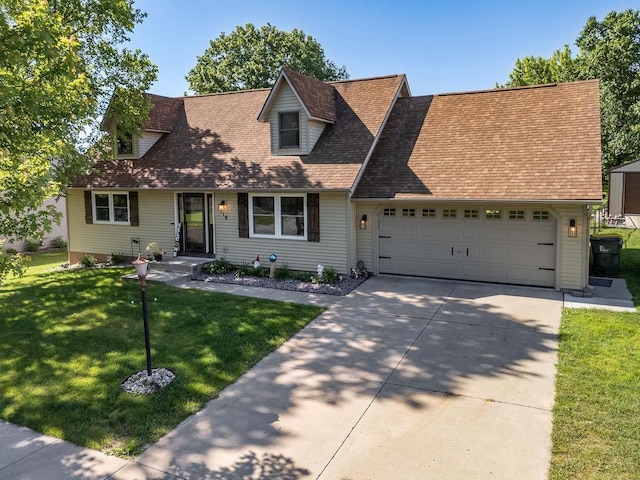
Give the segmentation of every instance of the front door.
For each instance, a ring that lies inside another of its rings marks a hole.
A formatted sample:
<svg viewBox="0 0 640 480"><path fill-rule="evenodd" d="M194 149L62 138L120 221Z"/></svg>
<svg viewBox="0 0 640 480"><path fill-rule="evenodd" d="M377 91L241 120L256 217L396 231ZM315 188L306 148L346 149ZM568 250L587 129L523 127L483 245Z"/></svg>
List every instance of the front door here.
<svg viewBox="0 0 640 480"><path fill-rule="evenodd" d="M202 254L206 253L205 230L205 197L203 193L182 193L182 210L181 214L182 228L182 247L183 253L190 254Z"/></svg>

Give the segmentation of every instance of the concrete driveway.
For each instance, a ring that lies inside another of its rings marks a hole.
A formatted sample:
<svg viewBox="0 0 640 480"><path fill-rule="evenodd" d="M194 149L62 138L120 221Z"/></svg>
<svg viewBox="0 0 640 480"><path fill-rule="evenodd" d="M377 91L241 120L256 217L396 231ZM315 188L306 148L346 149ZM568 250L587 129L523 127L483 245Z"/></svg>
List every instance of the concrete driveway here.
<svg viewBox="0 0 640 480"><path fill-rule="evenodd" d="M374 277L349 296L337 300L324 314L198 412L109 479L172 478L166 473L187 479L394 479L545 479L548 470L558 328L563 295L550 290L405 278Z"/></svg>

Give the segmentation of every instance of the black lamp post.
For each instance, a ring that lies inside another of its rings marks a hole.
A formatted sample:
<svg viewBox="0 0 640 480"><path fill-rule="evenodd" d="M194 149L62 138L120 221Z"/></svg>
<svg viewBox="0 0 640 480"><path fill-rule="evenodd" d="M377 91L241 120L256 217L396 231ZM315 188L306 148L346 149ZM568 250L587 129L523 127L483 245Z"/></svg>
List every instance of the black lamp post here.
<svg viewBox="0 0 640 480"><path fill-rule="evenodd" d="M139 254L137 258L133 263L136 269L138 277L140 281L142 302L144 328L146 352L147 374L148 378L152 376L152 366L151 355L150 340L148 320L148 314L146 296L146 279L148 267L148 261L142 259Z"/></svg>

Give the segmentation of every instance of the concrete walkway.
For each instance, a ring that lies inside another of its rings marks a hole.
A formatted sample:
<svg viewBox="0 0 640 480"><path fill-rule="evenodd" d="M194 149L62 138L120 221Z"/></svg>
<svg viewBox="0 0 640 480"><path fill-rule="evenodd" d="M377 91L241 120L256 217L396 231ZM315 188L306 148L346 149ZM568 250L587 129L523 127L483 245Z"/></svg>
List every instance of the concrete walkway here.
<svg viewBox="0 0 640 480"><path fill-rule="evenodd" d="M208 405L149 448L134 462L127 462L84 449L7 424L0 424L0 479L110 478L115 479L352 479L545 479L548 470L558 328L562 305L561 293L542 289L375 276L345 298L249 289L256 296L331 305L328 310L276 351L268 356ZM223 290L235 287L192 282L189 287Z"/></svg>

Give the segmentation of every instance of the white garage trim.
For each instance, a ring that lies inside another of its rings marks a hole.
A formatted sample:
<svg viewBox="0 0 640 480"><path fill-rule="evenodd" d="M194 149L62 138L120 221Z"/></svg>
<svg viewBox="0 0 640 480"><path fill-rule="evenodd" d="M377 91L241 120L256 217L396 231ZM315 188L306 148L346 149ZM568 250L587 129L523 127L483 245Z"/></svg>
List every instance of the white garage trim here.
<svg viewBox="0 0 640 480"><path fill-rule="evenodd" d="M389 204L383 206L377 216L377 271L382 274L398 274L554 287L556 283L556 271L557 229L555 215L548 206L521 206L454 204L450 205L424 204Z"/></svg>

